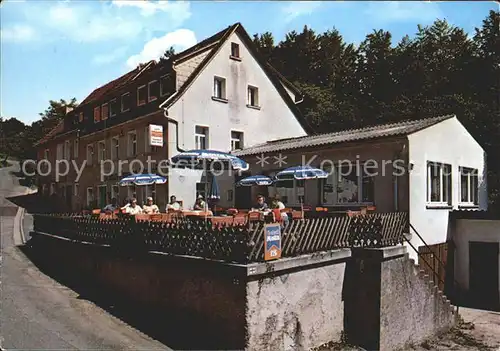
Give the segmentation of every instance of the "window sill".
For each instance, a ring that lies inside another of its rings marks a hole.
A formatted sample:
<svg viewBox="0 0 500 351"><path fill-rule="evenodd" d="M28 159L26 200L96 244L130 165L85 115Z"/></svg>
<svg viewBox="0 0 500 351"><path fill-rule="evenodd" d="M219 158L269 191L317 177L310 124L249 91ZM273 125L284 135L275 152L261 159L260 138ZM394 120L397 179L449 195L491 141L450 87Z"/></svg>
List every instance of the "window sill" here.
<svg viewBox="0 0 500 351"><path fill-rule="evenodd" d="M238 57L230 55L229 58L236 61L240 62L242 61L241 57Z"/></svg>
<svg viewBox="0 0 500 351"><path fill-rule="evenodd" d="M158 99L157 97L152 97L154 98L150 98L148 101L148 102L152 102Z"/></svg>
<svg viewBox="0 0 500 351"><path fill-rule="evenodd" d="M259 110L262 108L259 106L255 106L247 104L247 106L246 104L247 108L256 109L254 110Z"/></svg>
<svg viewBox="0 0 500 351"><path fill-rule="evenodd" d="M475 204L471 204L463 203L464 204L459 204L458 207L460 209L479 209L479 205Z"/></svg>
<svg viewBox="0 0 500 351"><path fill-rule="evenodd" d="M453 209L453 207L452 205L444 204L427 204L426 207L426 209L439 209L448 210Z"/></svg>
<svg viewBox="0 0 500 351"><path fill-rule="evenodd" d="M215 101L223 103L228 103L228 100L226 99L213 96L212 95L212 100Z"/></svg>

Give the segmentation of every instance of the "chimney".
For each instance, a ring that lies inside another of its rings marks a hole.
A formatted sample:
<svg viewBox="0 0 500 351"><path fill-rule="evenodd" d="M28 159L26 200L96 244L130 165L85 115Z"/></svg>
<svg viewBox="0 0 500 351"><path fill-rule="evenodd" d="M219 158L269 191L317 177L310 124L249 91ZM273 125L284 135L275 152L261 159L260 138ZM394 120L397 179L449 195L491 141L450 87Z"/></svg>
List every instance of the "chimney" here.
<svg viewBox="0 0 500 351"><path fill-rule="evenodd" d="M72 112L74 108L73 107L65 106L65 114L67 114L71 112L71 110Z"/></svg>

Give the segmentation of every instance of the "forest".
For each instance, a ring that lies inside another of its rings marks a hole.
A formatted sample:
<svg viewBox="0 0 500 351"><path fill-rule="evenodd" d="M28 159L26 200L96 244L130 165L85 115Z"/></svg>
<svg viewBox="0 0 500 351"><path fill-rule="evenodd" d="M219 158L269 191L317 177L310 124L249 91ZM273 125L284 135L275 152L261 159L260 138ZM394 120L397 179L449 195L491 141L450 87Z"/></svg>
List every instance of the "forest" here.
<svg viewBox="0 0 500 351"><path fill-rule="evenodd" d="M390 32L375 28L359 45L345 42L340 32L334 28L320 34L305 26L301 32L291 31L278 43L270 32L255 34L253 39L261 54L281 73L305 94L304 102L298 106L316 131L326 132L449 114L455 114L486 151L488 158L488 185L490 196L490 208L500 209L500 68L500 11L491 11L474 33L469 33L443 20L436 20L431 26L417 26L416 31L395 42ZM8 154L22 159L33 156L32 144L48 131L64 114L64 105L76 106L76 99L50 101L49 108L40 114L41 119L28 126L14 118L0 120L0 153ZM170 48L165 55L174 54Z"/></svg>

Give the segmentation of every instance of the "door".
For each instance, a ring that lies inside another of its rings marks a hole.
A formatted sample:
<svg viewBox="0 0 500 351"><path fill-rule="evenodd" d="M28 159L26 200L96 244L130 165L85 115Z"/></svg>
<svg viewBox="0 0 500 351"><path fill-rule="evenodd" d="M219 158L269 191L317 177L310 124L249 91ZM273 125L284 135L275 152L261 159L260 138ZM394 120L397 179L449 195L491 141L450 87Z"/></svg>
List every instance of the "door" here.
<svg viewBox="0 0 500 351"><path fill-rule="evenodd" d="M496 309L499 305L499 243L475 242L469 242L469 291L474 303L483 308L491 308Z"/></svg>
<svg viewBox="0 0 500 351"><path fill-rule="evenodd" d="M252 207L252 197L251 199L252 191L251 193L252 187L250 186L235 186L235 196L234 201L236 209L248 209ZM242 172L242 175L235 175L235 182L236 182L251 175L249 172Z"/></svg>
<svg viewBox="0 0 500 351"><path fill-rule="evenodd" d="M99 186L99 208L103 209L106 205L107 200L106 197L106 186Z"/></svg>

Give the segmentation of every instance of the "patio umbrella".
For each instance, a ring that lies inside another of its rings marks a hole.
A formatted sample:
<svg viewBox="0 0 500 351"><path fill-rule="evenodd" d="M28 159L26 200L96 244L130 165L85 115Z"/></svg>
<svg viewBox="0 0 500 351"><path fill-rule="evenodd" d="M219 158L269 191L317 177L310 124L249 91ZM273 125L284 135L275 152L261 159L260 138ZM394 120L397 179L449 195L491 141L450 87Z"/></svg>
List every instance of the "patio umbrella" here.
<svg viewBox="0 0 500 351"><path fill-rule="evenodd" d="M200 150L192 150L183 152L171 158L172 165L179 167L193 167L197 169L201 169L206 170L211 168L213 164L223 165L224 169L228 169L245 171L249 169L249 165L243 160L231 154L213 150L198 149Z"/></svg>
<svg viewBox="0 0 500 351"><path fill-rule="evenodd" d="M212 180L211 185L209 192L207 196L207 199L209 199L213 201L219 200L220 198L220 192L218 184L215 176L212 176Z"/></svg>
<svg viewBox="0 0 500 351"><path fill-rule="evenodd" d="M143 185L162 184L166 183L167 179L164 177L154 174L133 174L123 178L119 181L119 185L121 186L138 185Z"/></svg>
<svg viewBox="0 0 500 351"><path fill-rule="evenodd" d="M273 180L269 177L262 175L253 175L255 176L250 176L240 180L236 183L236 186L251 186L255 185L264 186L269 186L273 184Z"/></svg>
<svg viewBox="0 0 500 351"><path fill-rule="evenodd" d="M294 166L296 167L291 167L277 173L275 177L275 181L296 179L299 180L323 179L328 177L328 173L320 169L309 166Z"/></svg>

